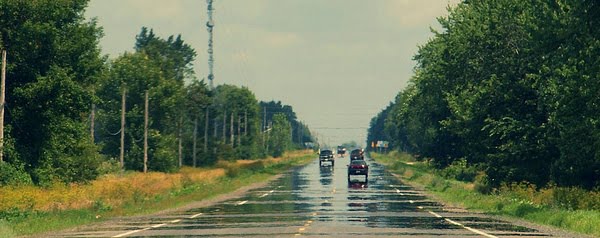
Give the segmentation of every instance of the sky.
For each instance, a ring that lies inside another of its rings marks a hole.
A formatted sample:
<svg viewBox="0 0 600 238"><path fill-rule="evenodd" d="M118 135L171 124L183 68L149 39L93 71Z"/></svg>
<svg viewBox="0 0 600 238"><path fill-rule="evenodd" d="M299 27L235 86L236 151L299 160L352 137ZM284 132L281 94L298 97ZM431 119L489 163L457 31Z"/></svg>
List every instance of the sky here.
<svg viewBox="0 0 600 238"><path fill-rule="evenodd" d="M248 87L260 101L274 100L292 106L299 120L307 124L319 142L333 146L353 141L364 147L370 120L389 104L399 92L406 87L416 64L412 59L420 45L424 45L433 35L430 28L439 29L436 18L447 14L447 7L454 5L460 0L214 0L214 85L227 84ZM132 52L136 36L143 26L153 29L155 34L162 37L181 34L183 40L194 48L198 54L194 66L197 79L206 78L208 70L208 35L205 24L208 18L206 0L91 0L86 13L87 18L96 18L105 33L100 42L103 53L114 59L127 51Z"/></svg>

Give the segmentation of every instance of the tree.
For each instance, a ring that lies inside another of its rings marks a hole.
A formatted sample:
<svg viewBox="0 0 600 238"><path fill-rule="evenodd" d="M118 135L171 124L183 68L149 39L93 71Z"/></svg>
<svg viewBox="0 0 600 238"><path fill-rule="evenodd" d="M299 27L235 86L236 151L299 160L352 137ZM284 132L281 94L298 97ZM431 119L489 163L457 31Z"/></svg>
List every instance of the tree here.
<svg viewBox="0 0 600 238"><path fill-rule="evenodd" d="M9 52L7 95L8 114L6 120L8 130L6 140L15 142L7 145L7 162L15 164L22 164L37 184L47 184L55 180L67 182L79 181L93 179L97 174L93 166L97 166L99 156L96 149L90 141L86 121L92 99L94 84L101 78L104 67L98 44L102 32L94 20L86 22L83 13L88 0L66 0L56 1L48 0L32 1L6 0L0 2L0 36L3 48ZM78 165L84 165L85 170L73 171Z"/></svg>
<svg viewBox="0 0 600 238"><path fill-rule="evenodd" d="M286 114L278 113L273 116L273 125L272 130L269 137L269 142L271 150L271 155L275 157L281 156L285 151L289 150L292 143L291 125L285 115Z"/></svg>

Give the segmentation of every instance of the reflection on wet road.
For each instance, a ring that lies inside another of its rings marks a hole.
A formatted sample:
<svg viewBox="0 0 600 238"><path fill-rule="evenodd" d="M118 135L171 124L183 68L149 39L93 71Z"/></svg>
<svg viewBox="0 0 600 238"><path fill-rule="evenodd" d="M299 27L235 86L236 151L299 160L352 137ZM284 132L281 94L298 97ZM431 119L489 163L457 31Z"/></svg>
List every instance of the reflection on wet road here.
<svg viewBox="0 0 600 238"><path fill-rule="evenodd" d="M60 236L95 237L149 237L153 236L196 237L295 237L299 236L326 237L431 237L435 236L458 237L535 237L548 235L532 229L516 225L477 214L444 210L444 207L424 196L413 188L405 185L384 171L384 167L367 158L370 168L368 182L361 178L352 178L353 183L348 183L347 172L348 157L336 159L335 167L319 167L317 160L309 165L295 170L266 187L251 191L244 197L224 202L210 207L200 208L143 220L137 219L125 220L110 227L104 227L97 230L68 233Z"/></svg>

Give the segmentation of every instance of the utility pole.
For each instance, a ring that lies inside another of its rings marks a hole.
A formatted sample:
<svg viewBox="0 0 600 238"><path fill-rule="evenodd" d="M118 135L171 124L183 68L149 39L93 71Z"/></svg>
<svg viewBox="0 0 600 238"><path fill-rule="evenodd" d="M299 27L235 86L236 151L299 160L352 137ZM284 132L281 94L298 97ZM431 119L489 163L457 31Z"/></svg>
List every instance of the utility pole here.
<svg viewBox="0 0 600 238"><path fill-rule="evenodd" d="M4 49L2 52L2 67L0 87L1 87L0 92L0 162L3 161L4 137L4 116L5 100L5 96L6 64L6 52Z"/></svg>
<svg viewBox="0 0 600 238"><path fill-rule="evenodd" d="M180 117L178 135L178 153L179 167L181 168L183 165L183 148L182 144L183 136L182 138L183 132L183 112L182 115Z"/></svg>
<svg viewBox="0 0 600 238"><path fill-rule="evenodd" d="M90 117L90 132L92 145L94 142L94 137L95 131L94 133L95 127L95 110L96 106L95 103L92 103L91 108L92 106Z"/></svg>
<svg viewBox="0 0 600 238"><path fill-rule="evenodd" d="M144 163L143 172L147 174L148 152L148 104L148 90L146 90L145 95L145 102L144 121Z"/></svg>
<svg viewBox="0 0 600 238"><path fill-rule="evenodd" d="M230 144L233 149L234 146L234 114L233 109L231 113L230 124Z"/></svg>
<svg viewBox="0 0 600 238"><path fill-rule="evenodd" d="M266 148L265 129L266 131L266 107L267 106L263 107L263 118L261 131L262 135L263 148Z"/></svg>
<svg viewBox="0 0 600 238"><path fill-rule="evenodd" d="M223 139L223 144L226 144L226 135L227 131L226 124L227 126L226 122L227 116L225 109L223 113L223 128L222 126L223 132L223 136L222 141Z"/></svg>
<svg viewBox="0 0 600 238"><path fill-rule="evenodd" d="M122 89L122 99L121 118L121 122L120 149L120 166L122 170L124 167L124 153L125 133L125 122L126 102L126 88L123 84Z"/></svg>
<svg viewBox="0 0 600 238"><path fill-rule="evenodd" d="M248 128L248 115L247 110L245 110L244 115L244 136L247 136Z"/></svg>
<svg viewBox="0 0 600 238"><path fill-rule="evenodd" d="M198 122L198 116L196 112L195 114L194 121L193 140L193 167L196 167L197 163L197 140Z"/></svg>
<svg viewBox="0 0 600 238"><path fill-rule="evenodd" d="M214 64L213 43L213 31L214 27L213 14L214 7L213 9L213 0L207 0L207 4L208 20L206 24L208 33L209 33L208 48L207 53L208 51L208 57L209 75L208 75L210 90L214 89L214 83L213 85L214 75Z"/></svg>
<svg viewBox="0 0 600 238"><path fill-rule="evenodd" d="M208 149L208 142L209 118L209 110L208 106L206 106L205 113L205 120L204 137L204 153L207 153Z"/></svg>
<svg viewBox="0 0 600 238"><path fill-rule="evenodd" d="M241 119L242 117L238 115L238 119L237 132L237 146L240 146L241 142Z"/></svg>

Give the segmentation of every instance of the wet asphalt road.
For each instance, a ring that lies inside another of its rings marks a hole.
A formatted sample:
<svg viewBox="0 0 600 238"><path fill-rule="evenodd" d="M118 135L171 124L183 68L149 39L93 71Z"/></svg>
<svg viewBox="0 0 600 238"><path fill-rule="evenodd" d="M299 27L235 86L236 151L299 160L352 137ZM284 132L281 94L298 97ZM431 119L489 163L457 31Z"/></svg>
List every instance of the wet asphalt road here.
<svg viewBox="0 0 600 238"><path fill-rule="evenodd" d="M234 199L208 207L194 209L146 219L134 218L121 221L106 227L60 234L61 237L147 237L160 236L183 237L440 237L536 237L549 235L536 230L487 217L483 215L457 211L449 211L411 187L405 185L388 173L384 172L384 167L367 158L370 165L369 178L365 183L363 176L351 177L352 183L347 182L347 172L348 156L336 159L335 167L319 167L318 160L304 167L296 169L265 187L252 190L244 197Z"/></svg>

